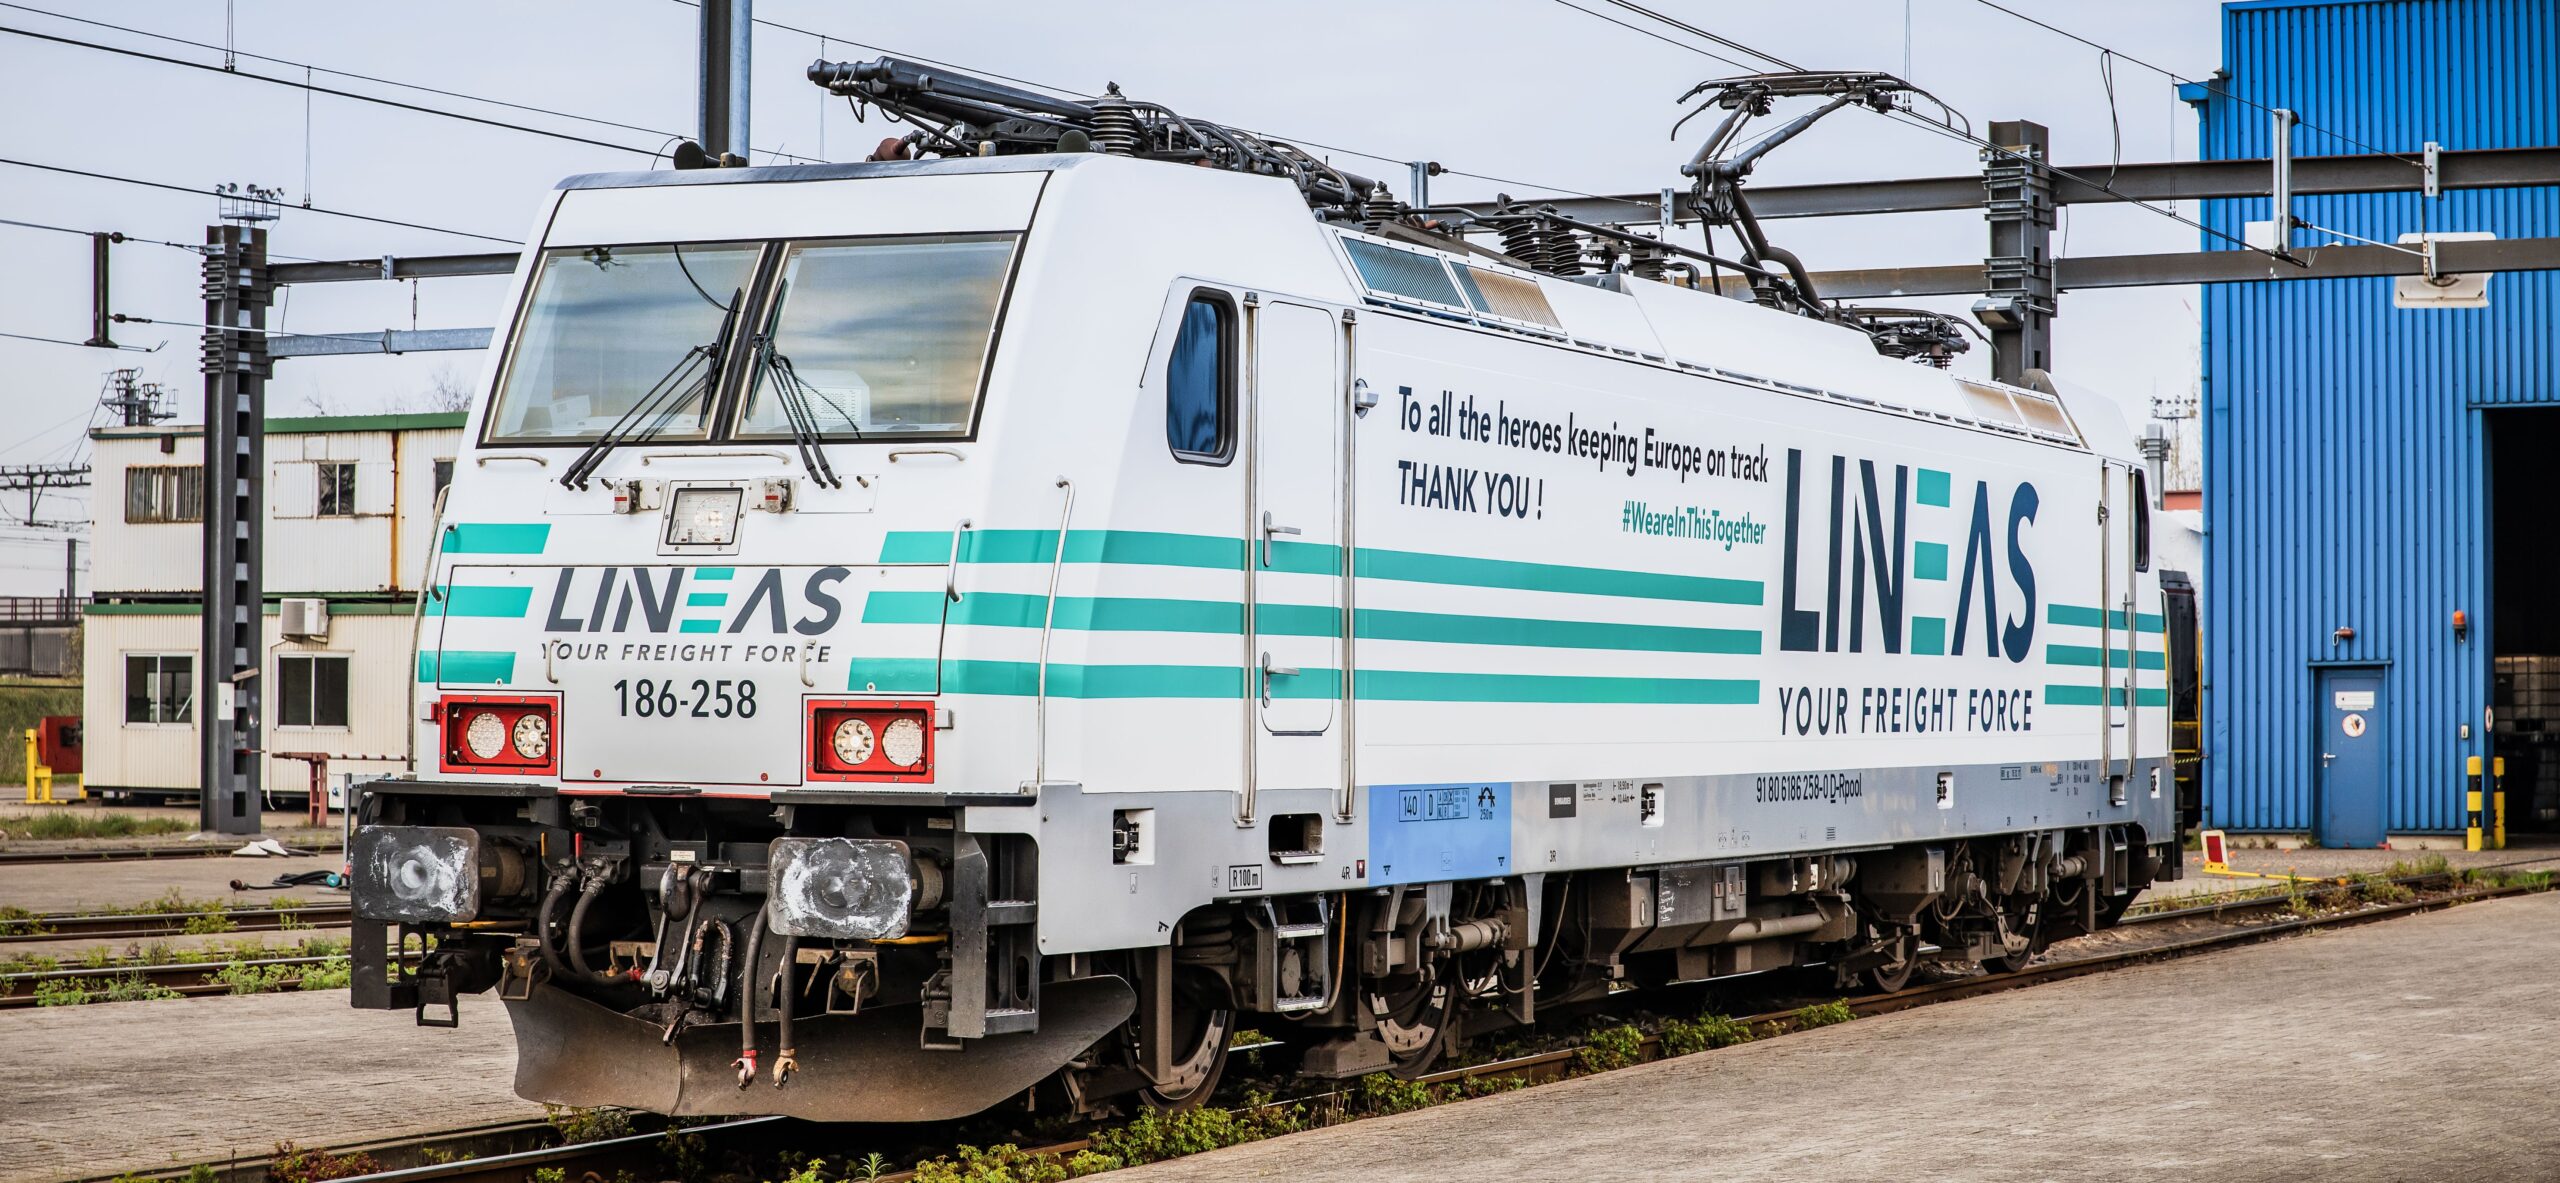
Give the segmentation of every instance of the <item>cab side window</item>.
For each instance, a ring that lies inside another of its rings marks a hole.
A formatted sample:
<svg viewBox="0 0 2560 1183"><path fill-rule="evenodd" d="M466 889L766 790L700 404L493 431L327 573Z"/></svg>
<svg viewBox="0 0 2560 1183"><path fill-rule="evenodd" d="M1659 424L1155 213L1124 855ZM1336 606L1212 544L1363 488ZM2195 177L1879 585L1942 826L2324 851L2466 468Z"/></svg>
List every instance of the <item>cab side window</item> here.
<svg viewBox="0 0 2560 1183"><path fill-rule="evenodd" d="M1185 306L1170 352L1165 385L1167 442L1176 459L1188 463L1223 465L1231 459L1235 445L1235 316L1232 304L1222 295L1205 291L1195 293Z"/></svg>

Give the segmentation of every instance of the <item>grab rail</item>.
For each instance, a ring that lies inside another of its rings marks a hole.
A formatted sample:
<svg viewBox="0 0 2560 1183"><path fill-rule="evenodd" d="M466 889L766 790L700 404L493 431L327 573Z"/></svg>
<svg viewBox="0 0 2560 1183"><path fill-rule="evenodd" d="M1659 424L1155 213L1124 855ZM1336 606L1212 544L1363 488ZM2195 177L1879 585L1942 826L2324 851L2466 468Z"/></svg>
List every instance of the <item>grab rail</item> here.
<svg viewBox="0 0 2560 1183"><path fill-rule="evenodd" d="M1072 482L1062 474L1055 483L1065 494L1053 555L1039 648L1035 708L1035 772L1031 789L1036 793L1046 784L1047 726L1048 699L1046 682L1055 608L1063 562L1063 555L1076 494Z"/></svg>

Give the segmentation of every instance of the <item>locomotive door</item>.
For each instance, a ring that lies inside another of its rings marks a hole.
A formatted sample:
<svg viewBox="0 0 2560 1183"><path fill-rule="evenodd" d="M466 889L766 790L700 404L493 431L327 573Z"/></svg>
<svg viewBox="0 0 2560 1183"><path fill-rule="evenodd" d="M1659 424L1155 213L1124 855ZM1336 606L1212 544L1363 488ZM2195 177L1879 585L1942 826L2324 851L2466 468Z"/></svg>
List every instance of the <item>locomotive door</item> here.
<svg viewBox="0 0 2560 1183"><path fill-rule="evenodd" d="M2124 779L2132 774L2137 736L2138 678L2138 568L2144 564L2137 538L2146 518L2138 470L2116 461L2101 461L2099 498L2100 632L2101 772L2109 784L2111 800L2122 801L2125 791Z"/></svg>
<svg viewBox="0 0 2560 1183"><path fill-rule="evenodd" d="M1339 775L1339 741L1335 719L1341 687L1343 560L1340 544L1343 410L1339 396L1339 333L1327 309L1248 295L1246 301L1251 355L1249 475L1246 693L1252 704L1255 783L1265 787L1330 786Z"/></svg>

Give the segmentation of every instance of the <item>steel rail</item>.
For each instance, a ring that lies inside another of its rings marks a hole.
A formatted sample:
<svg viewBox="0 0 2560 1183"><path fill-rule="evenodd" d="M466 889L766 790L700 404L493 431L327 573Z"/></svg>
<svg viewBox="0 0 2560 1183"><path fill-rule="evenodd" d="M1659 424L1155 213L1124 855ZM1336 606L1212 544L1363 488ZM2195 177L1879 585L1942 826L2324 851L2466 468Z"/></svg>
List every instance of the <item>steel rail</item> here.
<svg viewBox="0 0 2560 1183"><path fill-rule="evenodd" d="M351 923L351 907L344 902L282 908L251 908L174 913L70 914L42 915L0 921L0 945L71 939L115 940L188 935L191 922L210 930L203 922L218 916L229 924L204 935L298 930L303 928L338 927Z"/></svg>
<svg viewBox="0 0 2560 1183"><path fill-rule="evenodd" d="M67 849L61 850L26 849L0 850L0 866L71 864L103 862L222 857L232 856L233 848L203 848L192 846L157 846L152 847ZM344 847L333 843L311 846L296 846L287 848L297 855L339 854Z"/></svg>

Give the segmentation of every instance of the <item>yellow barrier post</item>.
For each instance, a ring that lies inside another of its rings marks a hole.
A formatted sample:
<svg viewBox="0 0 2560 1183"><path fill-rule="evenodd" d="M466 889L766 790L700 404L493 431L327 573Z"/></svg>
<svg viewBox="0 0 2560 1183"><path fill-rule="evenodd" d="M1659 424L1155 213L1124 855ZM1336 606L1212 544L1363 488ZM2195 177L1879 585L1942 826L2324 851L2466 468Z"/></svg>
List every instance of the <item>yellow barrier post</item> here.
<svg viewBox="0 0 2560 1183"><path fill-rule="evenodd" d="M26 804L57 804L53 792L53 775L51 769L39 761L39 732L32 728L24 731L24 760L26 776Z"/></svg>
<svg viewBox="0 0 2560 1183"><path fill-rule="evenodd" d="M2475 852L2483 849L2483 793L2481 784L2483 764L2481 756L2474 755L2467 758L2466 771L2468 785L2466 803L2467 813L2466 850Z"/></svg>
<svg viewBox="0 0 2560 1183"><path fill-rule="evenodd" d="M2491 802L2493 849L2502 850L2506 848L2505 805L2505 795L2503 790L2504 768L2504 757L2494 757L2493 762L2493 774Z"/></svg>

